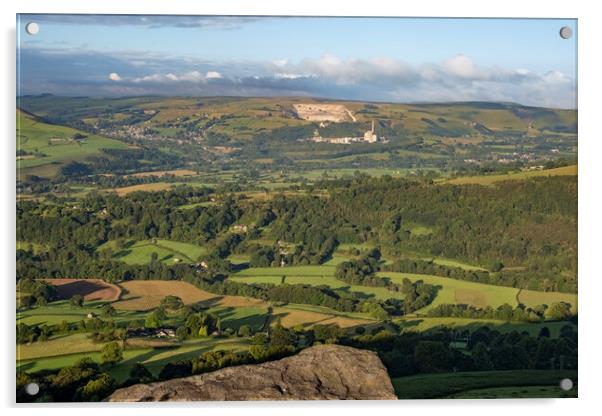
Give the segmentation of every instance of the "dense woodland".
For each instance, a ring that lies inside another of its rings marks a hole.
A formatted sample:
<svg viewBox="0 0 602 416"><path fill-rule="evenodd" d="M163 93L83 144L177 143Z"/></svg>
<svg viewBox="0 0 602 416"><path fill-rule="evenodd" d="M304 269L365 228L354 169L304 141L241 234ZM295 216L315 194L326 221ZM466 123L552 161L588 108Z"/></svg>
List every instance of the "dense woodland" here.
<svg viewBox="0 0 602 416"><path fill-rule="evenodd" d="M576 177L554 177L502 183L494 187L437 185L422 181L389 178L373 179L361 175L354 178L321 182L313 186L314 195L283 196L277 195L267 201L249 200L240 195L218 194L212 189L181 186L171 191L151 193L137 192L124 197L108 194L92 193L76 204L24 201L17 203L17 239L46 247L42 252L18 251L18 277L103 277L109 280L144 278L180 279L186 274L180 264L168 267L158 263L145 266L127 266L112 258L121 243L129 239L144 240L163 238L210 247L207 257L223 276L232 268L225 259L229 254L245 252L251 254L251 266L320 264L328 260L338 245L370 243L379 246L383 256L397 260L383 270L433 274L446 277L538 290L576 292ZM489 271L467 271L415 259L415 255L442 256L487 266ZM215 197L220 198L216 204L183 210L177 207L188 203L206 201ZM247 233L231 232L235 224L248 225ZM273 246L257 243L256 238L267 238L277 242ZM104 247L105 242L117 240L116 248ZM428 231L421 233L412 232L417 225Z"/></svg>

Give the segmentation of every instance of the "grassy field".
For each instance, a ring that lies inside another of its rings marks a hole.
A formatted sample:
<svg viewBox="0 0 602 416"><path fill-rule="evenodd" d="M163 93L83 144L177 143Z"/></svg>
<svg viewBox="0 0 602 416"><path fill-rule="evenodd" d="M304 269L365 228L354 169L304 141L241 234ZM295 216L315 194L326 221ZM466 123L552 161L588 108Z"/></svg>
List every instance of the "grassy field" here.
<svg viewBox="0 0 602 416"><path fill-rule="evenodd" d="M570 377L574 382L577 378L577 372L572 370L556 370L552 371L540 370L522 370L518 371L493 371L435 374L428 374L405 377L392 378L393 386L397 395L401 399L425 399L442 398L478 389L485 389L507 387L544 386L555 386L559 397L562 392L558 386L561 379Z"/></svg>
<svg viewBox="0 0 602 416"><path fill-rule="evenodd" d="M179 261L185 263L193 263L197 261L200 256L206 254L206 248L188 243L174 241L161 239L157 239L155 244L148 240L142 241L130 241L125 244L123 248L117 249L114 241L110 241L99 247L99 251L109 247L114 251L113 258L117 259L131 265L150 263L153 252L157 253L158 260L168 265L173 264Z"/></svg>
<svg viewBox="0 0 602 416"><path fill-rule="evenodd" d="M150 183L137 185L133 185L124 187L108 189L107 190L117 193L120 196L124 196L130 193L137 192L137 191L152 192L168 190L176 185L173 183L157 182L155 183Z"/></svg>
<svg viewBox="0 0 602 416"><path fill-rule="evenodd" d="M286 276L284 284L308 284L314 286L326 285L334 289L341 289L347 291L360 292L368 295L372 295L376 298L385 300L391 298L403 299L406 296L400 292L394 292L382 287L372 287L366 286L350 285L334 277L334 273L329 276L303 275L290 274L245 276L237 273L234 277L230 277L231 280L247 284L262 283L281 284L281 276ZM313 267L311 266L299 266L299 268L304 267ZM282 270L287 268L281 268L275 270Z"/></svg>
<svg viewBox="0 0 602 416"><path fill-rule="evenodd" d="M438 264L444 266L461 268L465 270L472 271L485 271L488 270L480 266L468 264L457 260L441 258L432 258L433 263Z"/></svg>
<svg viewBox="0 0 602 416"><path fill-rule="evenodd" d="M220 339L208 337L184 341L181 345L173 348L148 348L126 349L123 354L124 360L114 367L109 369L109 373L119 382L123 382L127 377L132 366L137 362L142 362L155 376L169 362L197 357L205 352L219 349L240 351L248 348L249 344L247 339L240 338L228 339ZM48 369L56 369L75 364L79 360L87 356L97 362L101 363L101 352L83 352L17 361L17 370L32 372Z"/></svg>
<svg viewBox="0 0 602 416"><path fill-rule="evenodd" d="M65 321L69 323L75 323L87 319L88 313L93 313L98 315L100 311L97 307L103 304L99 302L85 302L84 307L79 308L70 306L68 301L58 301L50 303L46 306L19 311L16 318L17 323L22 322L29 325L50 325L59 324ZM147 314L131 311L120 311L117 315L111 318L117 322L130 321L136 319L143 319Z"/></svg>
<svg viewBox="0 0 602 416"><path fill-rule="evenodd" d="M413 281L422 280L426 283L442 286L433 303L417 312L424 313L440 304L467 304L480 307L490 306L494 308L498 307L505 303L514 306L518 304L517 298L519 289L509 287L484 284L435 276L427 275L389 272L381 272L377 275L389 277L392 281L400 283L406 277ZM548 304L562 300L571 304L576 311L576 294L571 294L551 292L541 292L521 290L521 303L531 307L543 304Z"/></svg>
<svg viewBox="0 0 602 416"><path fill-rule="evenodd" d="M275 277L288 276L304 276L325 277L334 276L335 267L322 265L313 265L311 266L301 266L279 267L262 267L250 268L239 271L233 276L242 277L264 277L271 276Z"/></svg>
<svg viewBox="0 0 602 416"><path fill-rule="evenodd" d="M23 173L50 173L54 172L63 164L73 160L81 161L88 157L102 154L102 149L126 149L127 145L119 141L87 133L68 127L44 123L36 120L24 113L17 110L17 149L31 153L38 154L17 160L17 167ZM77 134L88 136L84 140L76 141L72 139ZM50 168L46 170L35 169L43 166Z"/></svg>
<svg viewBox="0 0 602 416"><path fill-rule="evenodd" d="M520 302L531 307L554 302L564 301L570 303L576 312L577 298L575 294L521 290L516 288L478 283L435 276L427 275L390 272L379 272L379 276L390 278L393 282L400 283L406 277L413 281L422 280L427 283L437 285L441 287L433 303L417 312L424 313L441 304L467 304L482 308L489 306L496 308L506 303L515 307ZM334 277L335 267L326 265L318 266L297 266L277 268L251 268L242 270L234 274L230 279L248 284L261 283L281 284L283 275L285 284L293 284L326 285L335 289L343 289L373 295L378 299L404 298L403 293L390 291L385 288L349 285L339 280ZM456 266L461 263L453 262ZM467 264L463 267L472 267Z"/></svg>
<svg viewBox="0 0 602 416"><path fill-rule="evenodd" d="M570 325L574 325L567 321L534 323L520 323L500 321L501 320L449 317L428 317L410 318L401 318L394 321L401 326L403 331L410 331L423 332L435 329L444 328L451 328L461 330L475 330L483 326L487 326L493 330L499 331L503 333L514 331L523 332L527 332L533 336L537 336L543 327L547 327L550 331L550 336L554 338L559 336L560 330L563 326Z"/></svg>
<svg viewBox="0 0 602 416"><path fill-rule="evenodd" d="M440 182L440 183L455 184L468 184L491 185L497 182L508 180L521 180L535 177L558 176L570 176L577 175L578 171L578 165L571 165L557 168L542 170L527 171L507 174L497 175L469 176L456 178Z"/></svg>
<svg viewBox="0 0 602 416"><path fill-rule="evenodd" d="M264 328L269 317L267 308L251 307L219 307L210 308L208 311L221 319L223 329L229 328L237 330L244 325L251 327L254 332L262 330Z"/></svg>

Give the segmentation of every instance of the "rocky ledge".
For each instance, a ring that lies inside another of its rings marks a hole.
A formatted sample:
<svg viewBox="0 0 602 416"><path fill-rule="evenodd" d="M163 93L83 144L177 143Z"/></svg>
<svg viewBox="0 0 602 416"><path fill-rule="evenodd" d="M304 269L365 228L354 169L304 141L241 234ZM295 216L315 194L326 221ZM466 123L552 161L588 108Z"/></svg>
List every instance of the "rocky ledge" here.
<svg viewBox="0 0 602 416"><path fill-rule="evenodd" d="M293 356L278 360L260 364L231 367L200 375L147 384L140 384L117 390L104 401L114 402L187 401L220 401L273 400L374 400L397 399L385 368L375 352L336 345L319 345L304 350Z"/></svg>

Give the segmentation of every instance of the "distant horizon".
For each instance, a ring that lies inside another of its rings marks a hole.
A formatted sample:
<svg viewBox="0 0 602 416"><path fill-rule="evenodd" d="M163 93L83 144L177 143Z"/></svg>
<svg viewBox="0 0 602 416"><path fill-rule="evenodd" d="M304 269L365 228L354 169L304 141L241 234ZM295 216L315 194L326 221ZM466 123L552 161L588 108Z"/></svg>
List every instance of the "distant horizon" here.
<svg viewBox="0 0 602 416"><path fill-rule="evenodd" d="M223 98L254 99L301 99L330 101L383 104L412 105L450 105L473 104L494 104L538 108L547 108L555 110L567 110L578 111L578 107L562 107L529 105L514 101L473 100L455 101L408 101L404 102L400 101L367 100L359 99L351 99L331 97L291 95L265 96L219 95L196 95L176 94L172 95L166 94L151 94L131 95L113 96L109 95L103 96L79 95L66 95L42 92L38 94L29 94L17 95L15 99L51 96L62 98L76 98L107 99L116 100L134 98Z"/></svg>

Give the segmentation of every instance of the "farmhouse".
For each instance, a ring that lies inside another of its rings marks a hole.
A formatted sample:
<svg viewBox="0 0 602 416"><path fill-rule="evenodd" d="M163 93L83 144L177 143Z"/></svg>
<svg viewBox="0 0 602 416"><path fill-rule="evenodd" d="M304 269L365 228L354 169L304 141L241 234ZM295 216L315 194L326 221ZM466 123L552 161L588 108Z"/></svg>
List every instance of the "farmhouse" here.
<svg viewBox="0 0 602 416"><path fill-rule="evenodd" d="M132 338L174 338L176 335L174 330L170 328L158 328L154 329L146 328L132 328L127 330L127 337Z"/></svg>

